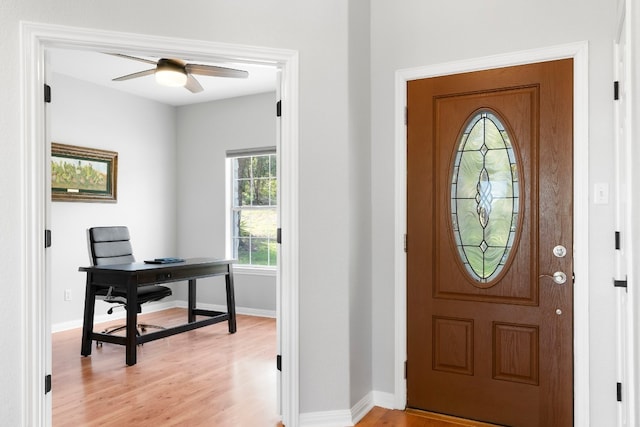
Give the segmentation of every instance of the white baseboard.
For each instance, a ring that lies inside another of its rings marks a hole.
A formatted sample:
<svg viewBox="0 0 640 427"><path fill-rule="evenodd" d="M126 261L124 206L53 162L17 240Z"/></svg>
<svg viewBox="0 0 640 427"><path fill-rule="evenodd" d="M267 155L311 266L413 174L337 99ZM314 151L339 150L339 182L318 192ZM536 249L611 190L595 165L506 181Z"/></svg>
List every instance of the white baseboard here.
<svg viewBox="0 0 640 427"><path fill-rule="evenodd" d="M145 304L143 309L143 313L151 313L177 307L182 308L187 308L187 302L182 300L175 300L173 301L167 301ZM243 307L236 307L236 314L275 318L276 314L275 311L258 309ZM83 327L83 319L76 319L74 320L52 324L52 333L64 331ZM94 316L94 324L102 323L114 320L124 320L126 316L125 309L114 310L113 314L103 314ZM199 303L198 308L208 310L226 312L226 305L208 304L203 304Z"/></svg>
<svg viewBox="0 0 640 427"><path fill-rule="evenodd" d="M347 410L337 410L335 411L329 411L310 413L306 413L300 414L300 427L342 427L353 426L354 424L351 418L351 411Z"/></svg>
<svg viewBox="0 0 640 427"><path fill-rule="evenodd" d="M387 409L404 409L404 407L398 408L395 403L396 401L396 396L392 393L383 392L379 391L372 391L373 399L373 406L381 407Z"/></svg>
<svg viewBox="0 0 640 427"><path fill-rule="evenodd" d="M374 392L370 392L351 408L351 417L353 425L357 424L374 406Z"/></svg>
<svg viewBox="0 0 640 427"><path fill-rule="evenodd" d="M374 406L378 406L388 409L394 409L395 396L391 393L375 391L371 391L352 407L351 410L317 412L300 414L300 427L339 427L354 426L371 411Z"/></svg>
<svg viewBox="0 0 640 427"><path fill-rule="evenodd" d="M240 307L236 306L236 314L246 315L259 317L263 317L276 318L276 312L273 310L267 310L244 307ZM227 310L226 305L216 304L212 304L198 303L198 308L208 310L226 312ZM187 308L187 301L182 300L172 301L175 303L175 307Z"/></svg>

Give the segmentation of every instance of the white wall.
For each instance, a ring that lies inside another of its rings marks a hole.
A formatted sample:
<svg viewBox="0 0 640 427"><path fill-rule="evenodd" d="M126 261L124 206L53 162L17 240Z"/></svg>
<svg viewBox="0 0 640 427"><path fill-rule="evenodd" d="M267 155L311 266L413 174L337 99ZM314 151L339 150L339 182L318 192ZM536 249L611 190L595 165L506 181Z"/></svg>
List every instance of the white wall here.
<svg viewBox="0 0 640 427"><path fill-rule="evenodd" d="M86 229L92 226L127 225L130 230L134 252L138 261L151 258L174 255L176 251L176 133L174 108L59 74L53 74L51 113L51 137L54 142L108 150L118 152L117 203L53 202L51 206L52 232L53 245L51 250L52 322L54 330L81 325L83 314L85 274L78 272L78 267L90 265L87 247ZM96 305L96 315L104 314L109 304L99 301ZM64 289L71 289L72 301L64 301Z"/></svg>
<svg viewBox="0 0 640 427"><path fill-rule="evenodd" d="M180 207L177 220L178 252L183 257L207 256L225 258L226 208L225 162L227 150L276 146L276 94L272 92L180 107L177 110L178 179L176 204ZM239 269L235 274L234 286L237 306L245 309L276 312L276 283L274 275L243 274ZM199 286L197 300L213 304L226 304L224 286ZM187 300L186 289L176 289L177 298ZM221 281L221 277L201 280L205 282Z"/></svg>
<svg viewBox="0 0 640 427"><path fill-rule="evenodd" d="M374 390L393 391L394 332L393 327L394 270L393 266L394 196L392 162L394 155L394 75L396 70L587 40L589 44L590 183L613 183L612 75L612 47L615 7L611 1L589 0L579 3L567 1L544 0L536 2L515 2L496 0L484 3L467 0L453 2L427 2L420 0L404 0L401 6L396 2L379 0L372 3L372 148L372 163L373 245L373 310L374 314L373 377ZM608 205L590 205L590 311L591 349L590 354L591 426L613 425L615 418L616 403L613 388L615 381L614 291L611 281L613 274L613 201Z"/></svg>

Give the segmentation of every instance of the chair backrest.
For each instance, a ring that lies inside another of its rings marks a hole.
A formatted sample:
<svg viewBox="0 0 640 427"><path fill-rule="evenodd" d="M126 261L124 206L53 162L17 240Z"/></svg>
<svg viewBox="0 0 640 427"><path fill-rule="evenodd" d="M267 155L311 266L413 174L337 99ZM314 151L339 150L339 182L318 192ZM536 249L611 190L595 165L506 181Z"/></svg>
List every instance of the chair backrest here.
<svg viewBox="0 0 640 427"><path fill-rule="evenodd" d="M132 249L129 231L126 226L110 226L108 227L95 227L87 229L89 249L92 265L103 265L133 263L135 260Z"/></svg>

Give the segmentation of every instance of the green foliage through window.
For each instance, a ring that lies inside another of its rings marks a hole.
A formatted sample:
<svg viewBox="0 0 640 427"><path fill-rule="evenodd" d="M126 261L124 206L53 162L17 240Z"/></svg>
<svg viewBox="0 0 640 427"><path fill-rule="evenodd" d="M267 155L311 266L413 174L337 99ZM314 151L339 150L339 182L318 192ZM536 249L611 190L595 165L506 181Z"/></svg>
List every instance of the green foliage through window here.
<svg viewBox="0 0 640 427"><path fill-rule="evenodd" d="M231 236L232 256L237 259L239 264L258 266L277 266L277 245L276 241L277 219L277 193L276 154L271 154L235 157L230 159L232 174L232 201Z"/></svg>

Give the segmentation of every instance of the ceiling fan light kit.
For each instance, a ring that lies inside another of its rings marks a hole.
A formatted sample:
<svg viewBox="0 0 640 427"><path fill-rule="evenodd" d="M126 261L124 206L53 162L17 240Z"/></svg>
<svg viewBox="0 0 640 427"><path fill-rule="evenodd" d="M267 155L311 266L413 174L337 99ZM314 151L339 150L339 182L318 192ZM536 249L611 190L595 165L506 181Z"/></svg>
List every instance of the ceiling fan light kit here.
<svg viewBox="0 0 640 427"><path fill-rule="evenodd" d="M216 77L248 78L248 71L210 65L190 64L178 59L162 58L157 61L152 61L144 58L140 58L122 54L111 54L111 55L156 65L155 69L146 70L119 77L112 79L115 81L122 81L154 74L157 83L164 86L177 87L184 87L194 94L203 91L203 89L199 82L193 76L193 74Z"/></svg>
<svg viewBox="0 0 640 427"><path fill-rule="evenodd" d="M156 82L161 85L173 87L181 87L185 85L187 81L187 75L184 68L184 65L174 60L164 59L160 59L157 64L155 75Z"/></svg>
<svg viewBox="0 0 640 427"><path fill-rule="evenodd" d="M181 71L171 70L159 70L161 69L155 71L155 78L157 83L164 86L175 87L181 87L185 85L187 81L187 75Z"/></svg>

